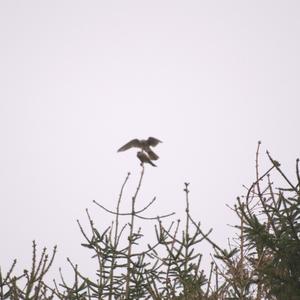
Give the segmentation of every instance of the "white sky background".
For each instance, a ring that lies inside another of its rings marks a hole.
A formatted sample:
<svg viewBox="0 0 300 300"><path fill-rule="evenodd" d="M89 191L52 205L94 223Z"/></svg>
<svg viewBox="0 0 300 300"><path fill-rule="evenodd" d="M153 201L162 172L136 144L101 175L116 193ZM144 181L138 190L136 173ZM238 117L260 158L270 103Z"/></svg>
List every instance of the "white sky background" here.
<svg viewBox="0 0 300 300"><path fill-rule="evenodd" d="M242 184L249 185L254 178L254 161L257 141L262 140L262 153L268 148L276 159L283 163L283 169L294 175L295 161L300 151L299 127L300 91L300 5L298 1L11 1L0 1L0 205L0 234L1 238L0 265L7 269L13 258L18 258L21 269L30 266L32 240L36 239L39 247L58 245L58 254L54 271L60 266L67 271L66 256L86 269L90 253L79 245L83 240L76 224L76 218L86 224L85 208L89 208L92 215L101 227L112 219L92 204L93 198L109 208L113 208L121 185L128 171L133 172L126 194L128 202L135 186L140 169L134 150L117 154L117 149L132 138L156 137L164 141L154 151L159 154L158 168L147 167L140 200L141 207L156 195L158 199L149 214L154 215L175 211L180 219L184 213L183 182L190 182L192 211L195 219L201 220L204 229L214 228L213 238L222 245L233 232L227 225L236 221L232 213L225 205L234 203L236 197L243 192ZM203 242L201 251L209 251L207 244ZM262 154L263 166L268 165L267 158Z"/></svg>

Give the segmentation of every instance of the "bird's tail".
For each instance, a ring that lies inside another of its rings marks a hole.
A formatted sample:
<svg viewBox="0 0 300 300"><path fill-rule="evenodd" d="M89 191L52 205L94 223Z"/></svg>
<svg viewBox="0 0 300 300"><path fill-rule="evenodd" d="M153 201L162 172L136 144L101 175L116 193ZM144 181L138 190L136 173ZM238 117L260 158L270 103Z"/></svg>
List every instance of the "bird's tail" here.
<svg viewBox="0 0 300 300"><path fill-rule="evenodd" d="M151 160L158 160L159 158L159 156L155 153L149 148L144 151L146 151L148 155Z"/></svg>
<svg viewBox="0 0 300 300"><path fill-rule="evenodd" d="M149 164L150 164L154 167L158 167L150 160L149 159Z"/></svg>

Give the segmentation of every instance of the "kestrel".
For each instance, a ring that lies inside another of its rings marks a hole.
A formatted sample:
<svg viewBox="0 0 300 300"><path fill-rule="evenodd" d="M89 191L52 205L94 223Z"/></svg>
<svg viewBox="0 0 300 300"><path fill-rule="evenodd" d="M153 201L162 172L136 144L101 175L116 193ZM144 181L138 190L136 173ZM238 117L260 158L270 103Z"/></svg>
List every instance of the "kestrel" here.
<svg viewBox="0 0 300 300"><path fill-rule="evenodd" d="M141 152L145 151L148 155L150 160L156 160L160 157L152 151L150 147L154 147L160 143L161 143L161 141L153 137L150 137L146 140L133 139L120 148L118 151L119 152L127 150L131 148L139 148L143 151Z"/></svg>
<svg viewBox="0 0 300 300"><path fill-rule="evenodd" d="M156 167L156 166L150 159L146 153L142 151L138 151L137 154L137 156L141 162L141 165L145 164L143 163L148 163L154 167Z"/></svg>

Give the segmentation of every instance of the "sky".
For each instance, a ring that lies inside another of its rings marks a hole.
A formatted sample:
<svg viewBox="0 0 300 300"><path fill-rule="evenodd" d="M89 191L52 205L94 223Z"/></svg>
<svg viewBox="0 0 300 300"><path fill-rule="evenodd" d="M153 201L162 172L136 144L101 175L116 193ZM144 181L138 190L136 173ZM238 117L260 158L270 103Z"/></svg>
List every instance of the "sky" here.
<svg viewBox="0 0 300 300"><path fill-rule="evenodd" d="M76 223L77 218L85 227L87 223L85 208L89 210L99 228L103 230L112 218L92 203L93 199L111 209L115 207L120 188L128 171L131 175L124 197L123 210L127 209L141 169L134 150L117 154L118 148L133 138L155 137L163 141L154 150L160 156L157 169L147 165L138 206L142 206L156 196L157 201L149 211L149 216L176 212L166 223L184 217L185 197L183 192L184 182L190 182L190 204L194 219L201 221L204 231L213 228L212 238L223 246L228 238L234 235L234 230L227 224L236 224L237 220L227 205L233 205L237 196L246 193L242 185L249 186L255 178L255 154L257 143L261 139L261 166L264 171L270 164L265 154L267 148L293 179L296 158L300 156L299 123L300 99L300 5L298 1L81 1L74 0L30 1L2 0L0 4L0 233L1 239L0 266L7 270L13 259L18 258L20 270L31 264L31 243L34 238L40 248L58 246L58 252L54 267L55 275L60 266L68 273L67 256L88 272L94 272L94 266L86 264L92 254L80 246L83 239ZM146 240L151 234L153 225L144 227ZM211 250L206 242L199 249L208 255Z"/></svg>

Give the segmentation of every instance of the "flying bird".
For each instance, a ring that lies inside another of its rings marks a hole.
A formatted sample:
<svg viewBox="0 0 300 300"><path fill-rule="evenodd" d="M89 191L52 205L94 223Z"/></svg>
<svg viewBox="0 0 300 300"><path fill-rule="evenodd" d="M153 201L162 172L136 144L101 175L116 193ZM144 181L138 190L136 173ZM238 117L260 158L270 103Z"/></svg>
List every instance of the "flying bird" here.
<svg viewBox="0 0 300 300"><path fill-rule="evenodd" d="M138 151L137 154L137 156L141 162L141 165L145 164L143 163L148 163L154 167L156 167L156 166L150 159L146 153L142 151Z"/></svg>
<svg viewBox="0 0 300 300"><path fill-rule="evenodd" d="M156 160L160 157L157 154L152 151L150 147L154 147L158 145L161 141L153 137L150 137L146 140L144 140L134 139L130 141L123 146L118 150L118 152L125 151L131 148L140 148L141 150L146 152L150 160Z"/></svg>

